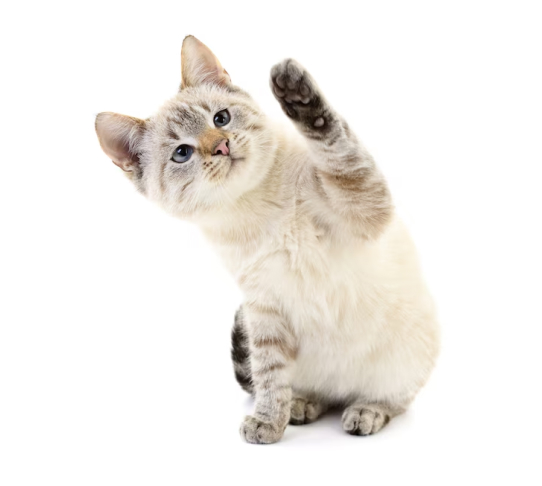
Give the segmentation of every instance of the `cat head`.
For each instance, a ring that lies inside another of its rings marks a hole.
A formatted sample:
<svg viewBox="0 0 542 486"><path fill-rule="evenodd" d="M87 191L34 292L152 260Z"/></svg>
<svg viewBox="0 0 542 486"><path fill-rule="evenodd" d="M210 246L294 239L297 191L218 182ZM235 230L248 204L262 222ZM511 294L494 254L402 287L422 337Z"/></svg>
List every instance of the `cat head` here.
<svg viewBox="0 0 542 486"><path fill-rule="evenodd" d="M145 120L109 112L97 114L96 129L101 147L110 159L126 173L140 191L175 215L190 218L196 218L219 208L224 208L253 189L262 181L269 169L273 136L260 110L248 94L231 83L230 77L209 48L191 35L183 41L181 56L182 83L179 92L153 116Z"/></svg>

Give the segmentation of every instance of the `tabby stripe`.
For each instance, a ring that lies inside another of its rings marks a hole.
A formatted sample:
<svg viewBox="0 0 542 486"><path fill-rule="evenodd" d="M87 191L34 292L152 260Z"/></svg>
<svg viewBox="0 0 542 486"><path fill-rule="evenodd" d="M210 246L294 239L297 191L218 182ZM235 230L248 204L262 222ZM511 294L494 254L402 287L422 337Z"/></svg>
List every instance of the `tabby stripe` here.
<svg viewBox="0 0 542 486"><path fill-rule="evenodd" d="M163 194L164 193L166 192L165 179L165 170L167 163L166 161L166 163L162 163L160 168L159 181L160 188Z"/></svg>

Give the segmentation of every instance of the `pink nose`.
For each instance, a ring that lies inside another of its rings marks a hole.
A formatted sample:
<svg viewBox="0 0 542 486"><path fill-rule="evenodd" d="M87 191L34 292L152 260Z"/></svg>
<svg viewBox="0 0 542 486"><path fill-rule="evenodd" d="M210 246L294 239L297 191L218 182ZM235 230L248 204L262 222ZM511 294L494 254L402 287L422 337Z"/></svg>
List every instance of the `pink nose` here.
<svg viewBox="0 0 542 486"><path fill-rule="evenodd" d="M217 145L213 151L213 155L229 155L229 151L228 142L230 142L226 139L224 139Z"/></svg>

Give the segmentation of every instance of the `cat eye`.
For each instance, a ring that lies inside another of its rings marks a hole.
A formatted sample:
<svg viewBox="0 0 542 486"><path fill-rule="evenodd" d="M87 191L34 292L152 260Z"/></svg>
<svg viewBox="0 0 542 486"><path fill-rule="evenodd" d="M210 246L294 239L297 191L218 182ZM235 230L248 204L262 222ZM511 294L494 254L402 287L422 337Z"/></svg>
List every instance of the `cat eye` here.
<svg viewBox="0 0 542 486"><path fill-rule="evenodd" d="M194 151L193 147L188 145L184 144L176 148L171 160L177 163L184 163L188 161L192 155Z"/></svg>
<svg viewBox="0 0 542 486"><path fill-rule="evenodd" d="M220 127L227 125L230 122L231 118L229 113L227 110L223 110L215 114L214 118L214 122L215 126Z"/></svg>

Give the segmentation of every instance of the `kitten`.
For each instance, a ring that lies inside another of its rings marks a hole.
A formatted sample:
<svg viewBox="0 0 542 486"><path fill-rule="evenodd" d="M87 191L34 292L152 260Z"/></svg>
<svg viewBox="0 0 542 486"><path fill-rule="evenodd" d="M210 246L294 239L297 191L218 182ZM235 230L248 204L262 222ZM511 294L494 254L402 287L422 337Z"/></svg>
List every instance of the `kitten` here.
<svg viewBox="0 0 542 486"><path fill-rule="evenodd" d="M229 75L210 50L193 36L187 36L182 45L182 80L180 91L151 118L144 120L112 113L99 113L95 125L102 150L125 172L141 192L176 216L196 222L214 245L244 293L244 301L236 316L232 335L234 370L241 387L255 396L255 412L243 421L240 434L250 443L274 443L281 438L287 425L311 423L331 407L343 407L342 424L347 433L365 436L379 431L391 418L404 411L427 380L439 351L439 333L432 302L421 277L413 244L394 211L388 188L373 160L338 113L328 103L311 76L295 60L285 60L272 68L270 86L279 104L298 130L289 132L271 124L247 93L232 84Z"/></svg>

